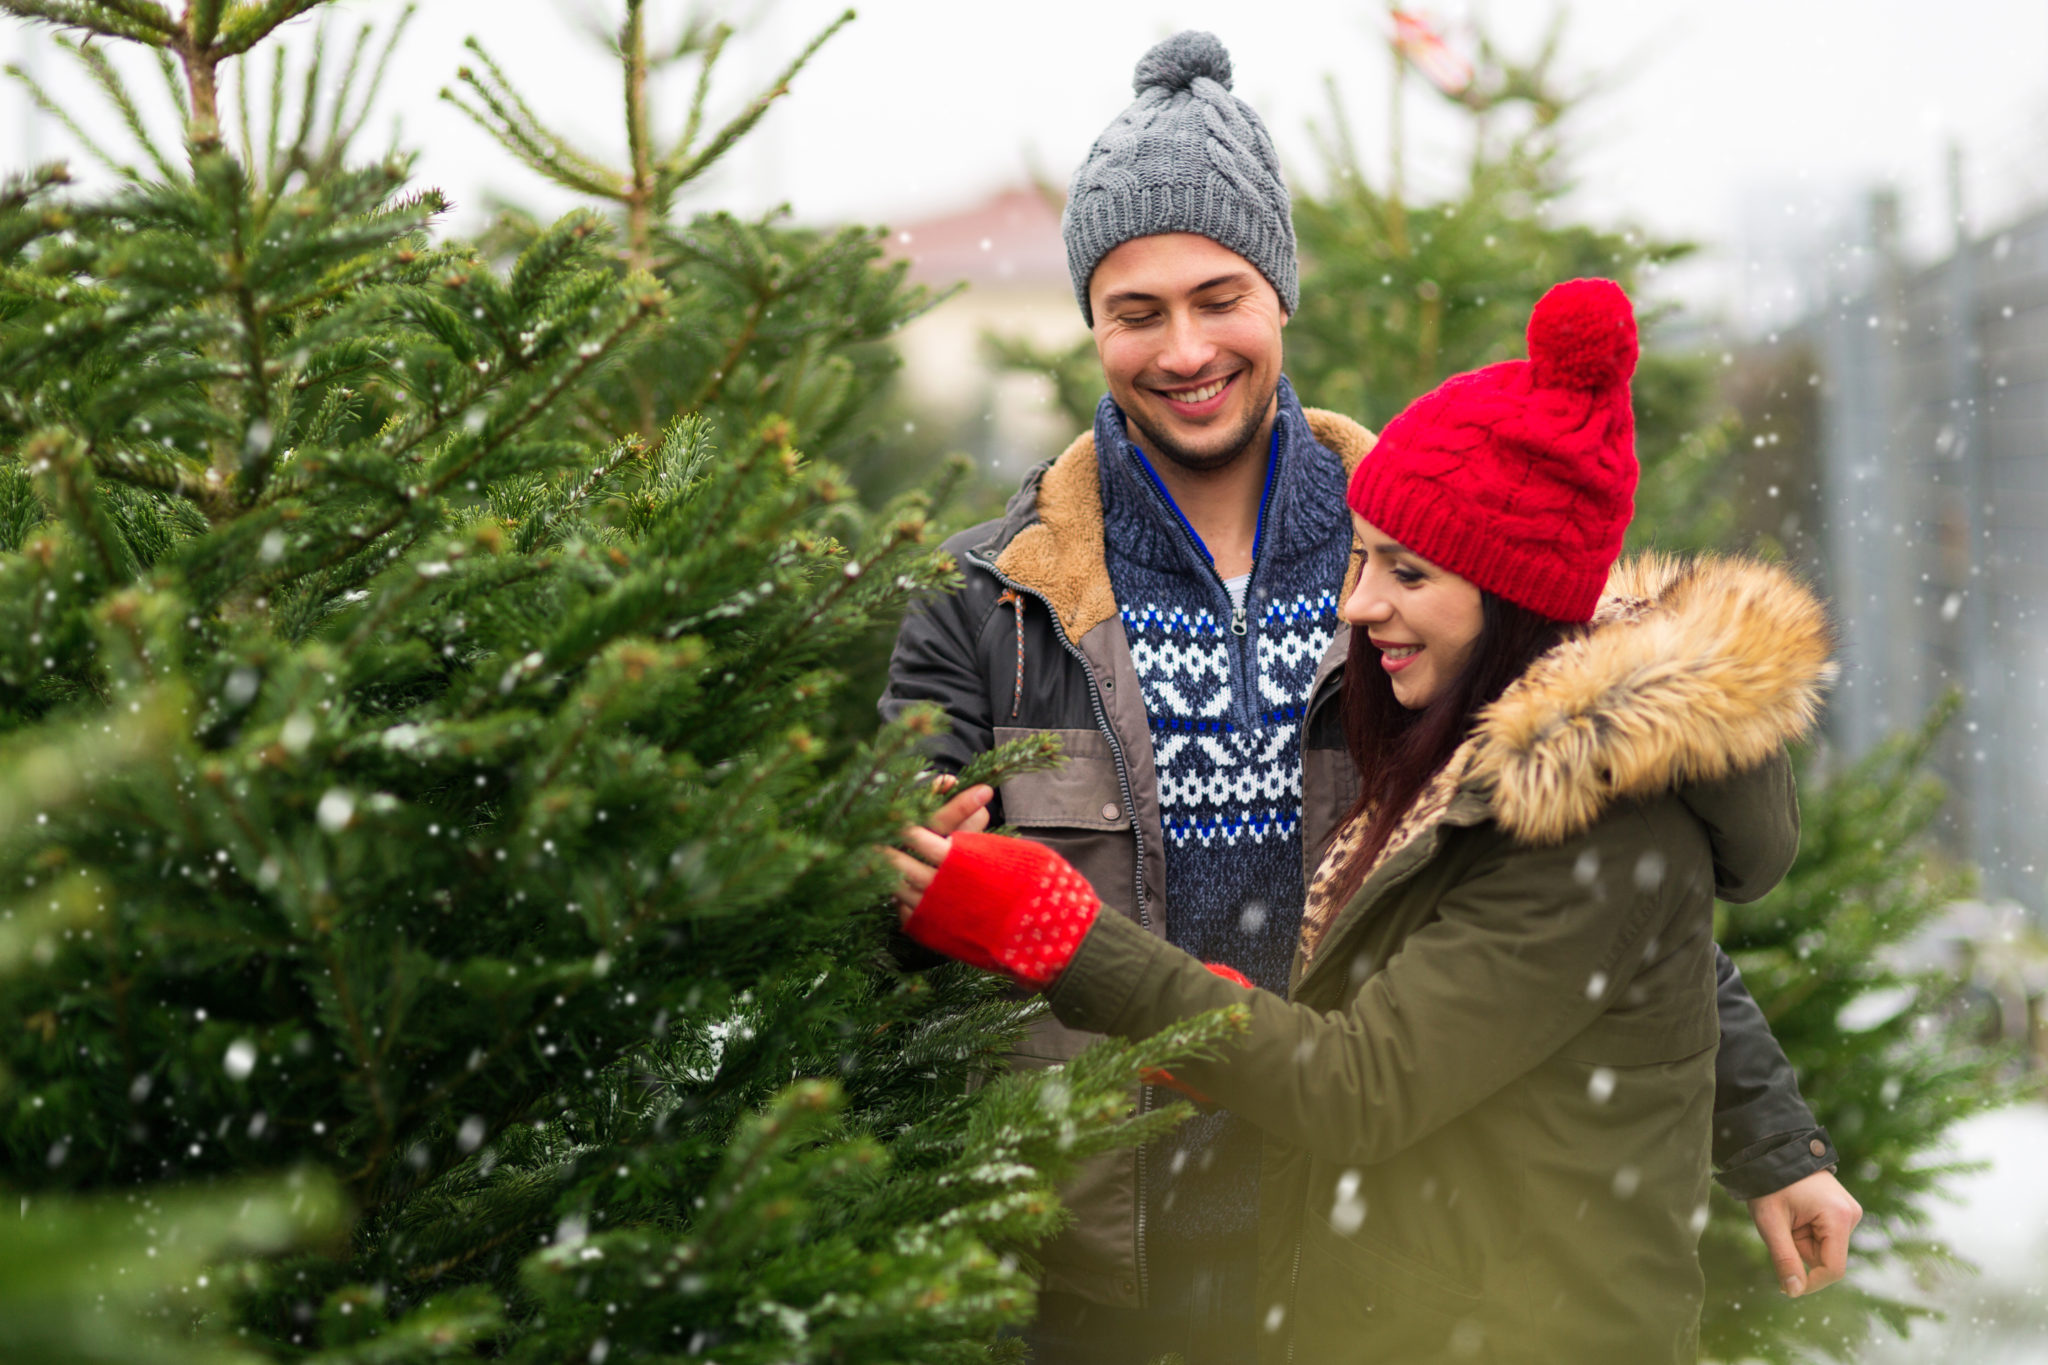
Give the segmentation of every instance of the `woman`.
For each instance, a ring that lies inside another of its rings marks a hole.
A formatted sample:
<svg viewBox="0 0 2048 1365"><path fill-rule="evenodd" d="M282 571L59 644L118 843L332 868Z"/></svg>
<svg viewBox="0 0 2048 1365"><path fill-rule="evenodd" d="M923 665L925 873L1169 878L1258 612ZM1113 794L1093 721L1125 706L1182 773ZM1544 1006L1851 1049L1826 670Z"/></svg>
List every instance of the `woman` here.
<svg viewBox="0 0 2048 1365"><path fill-rule="evenodd" d="M1136 1038L1221 1005L1245 1008L1250 1028L1212 1060L1175 1068L1181 1084L1246 1116L1266 1134L1260 1187L1262 1359L1277 1361L1691 1361L1696 1350L1717 1026L1711 934L1714 875L1759 858L1740 807L1714 801L1716 780L1748 771L1809 726L1828 675L1829 630L1815 599L1783 573L1756 563L1643 561L1614 571L1637 482L1628 384L1637 349L1629 301L1610 281L1571 281L1539 301L1529 328L1530 357L1455 378L1392 421L1349 484L1358 563L1340 612L1352 628L1344 718L1363 793L1311 886L1288 998L1237 985L1117 915L1099 916L1085 881L1042 846L975 833L907 835L906 930L921 942L1047 990L1052 1011L1070 1026Z"/></svg>

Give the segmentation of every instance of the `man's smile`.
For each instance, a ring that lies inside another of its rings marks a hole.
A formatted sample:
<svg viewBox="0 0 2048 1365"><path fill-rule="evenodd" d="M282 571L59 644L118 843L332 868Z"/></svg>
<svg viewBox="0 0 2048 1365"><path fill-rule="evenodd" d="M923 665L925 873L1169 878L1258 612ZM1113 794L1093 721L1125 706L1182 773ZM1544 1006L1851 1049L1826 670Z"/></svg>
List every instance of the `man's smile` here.
<svg viewBox="0 0 2048 1365"><path fill-rule="evenodd" d="M1153 389L1176 415L1190 417L1207 416L1221 408L1227 395L1243 371L1194 386L1177 389Z"/></svg>

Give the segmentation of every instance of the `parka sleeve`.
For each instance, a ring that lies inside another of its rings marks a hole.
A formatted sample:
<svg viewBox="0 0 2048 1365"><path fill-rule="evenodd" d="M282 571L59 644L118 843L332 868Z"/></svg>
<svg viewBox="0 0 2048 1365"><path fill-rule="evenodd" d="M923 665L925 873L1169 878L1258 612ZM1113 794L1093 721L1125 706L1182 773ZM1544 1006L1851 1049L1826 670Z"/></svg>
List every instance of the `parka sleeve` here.
<svg viewBox="0 0 2048 1365"><path fill-rule="evenodd" d="M1711 874L1708 850L1695 822L1668 805L1613 812L1580 839L1549 848L1516 847L1492 830L1471 833L1495 841L1438 905L1438 918L1414 933L1342 1010L1320 1010L1223 982L1186 954L1117 916L1101 916L1048 997L1054 1013L1068 1026L1136 1038L1211 1009L1245 1004L1252 1015L1248 1034L1223 1046L1217 1059L1175 1065L1175 1075L1278 1138L1341 1164L1371 1164L1401 1152L1556 1054L1624 996L1645 962L1652 939L1680 931L1673 919L1698 918L1698 933L1710 931ZM1699 992L1706 1040L1711 1043L1712 984L1702 979Z"/></svg>
<svg viewBox="0 0 2048 1365"><path fill-rule="evenodd" d="M1802 1097L1793 1069L1731 959L1716 947L1720 1048L1717 1054L1713 1149L1718 1181L1734 1197L1746 1200L1770 1194L1838 1163L1840 1155Z"/></svg>
<svg viewBox="0 0 2048 1365"><path fill-rule="evenodd" d="M1769 1194L1836 1163L1837 1153L1802 1096L1791 1065L1734 964L1717 945L1716 957L1720 1046L1717 1052L1712 1151L1720 1182L1734 1197L1747 1199ZM1800 830L1796 785L1790 759L1782 748L1758 767L1715 783L1696 784L1680 790L1681 799L1707 829L1714 853L1717 897L1740 904L1757 900L1781 881L1797 854Z"/></svg>

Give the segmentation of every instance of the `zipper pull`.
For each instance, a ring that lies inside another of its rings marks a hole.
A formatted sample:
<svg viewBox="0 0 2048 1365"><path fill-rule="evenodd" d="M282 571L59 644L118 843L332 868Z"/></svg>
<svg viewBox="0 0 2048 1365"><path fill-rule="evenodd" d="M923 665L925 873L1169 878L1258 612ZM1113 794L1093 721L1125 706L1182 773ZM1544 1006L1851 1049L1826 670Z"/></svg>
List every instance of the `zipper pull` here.
<svg viewBox="0 0 2048 1365"><path fill-rule="evenodd" d="M1233 634L1240 637L1248 635L1248 616L1246 606L1239 604L1234 606L1232 615L1231 628Z"/></svg>

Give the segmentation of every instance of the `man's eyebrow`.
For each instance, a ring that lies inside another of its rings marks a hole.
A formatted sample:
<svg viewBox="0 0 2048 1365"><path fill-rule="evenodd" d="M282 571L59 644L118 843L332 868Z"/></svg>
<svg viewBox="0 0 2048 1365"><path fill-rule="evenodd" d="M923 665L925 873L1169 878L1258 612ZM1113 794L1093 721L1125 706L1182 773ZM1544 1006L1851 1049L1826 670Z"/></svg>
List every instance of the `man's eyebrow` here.
<svg viewBox="0 0 2048 1365"><path fill-rule="evenodd" d="M1206 280L1195 286L1188 293L1198 295L1217 288L1231 286L1244 286L1250 282L1250 273L1245 271L1235 271ZM1157 303L1160 296L1143 290L1128 289L1115 292L1105 297L1102 306L1105 310L1136 302Z"/></svg>
<svg viewBox="0 0 2048 1365"><path fill-rule="evenodd" d="M1250 272L1239 270L1209 279L1194 287L1189 293L1200 294L1218 288L1230 286L1243 286L1249 284L1251 279Z"/></svg>
<svg viewBox="0 0 2048 1365"><path fill-rule="evenodd" d="M1135 302L1158 302L1158 296L1138 290L1121 290L1104 297L1102 308L1107 310Z"/></svg>

